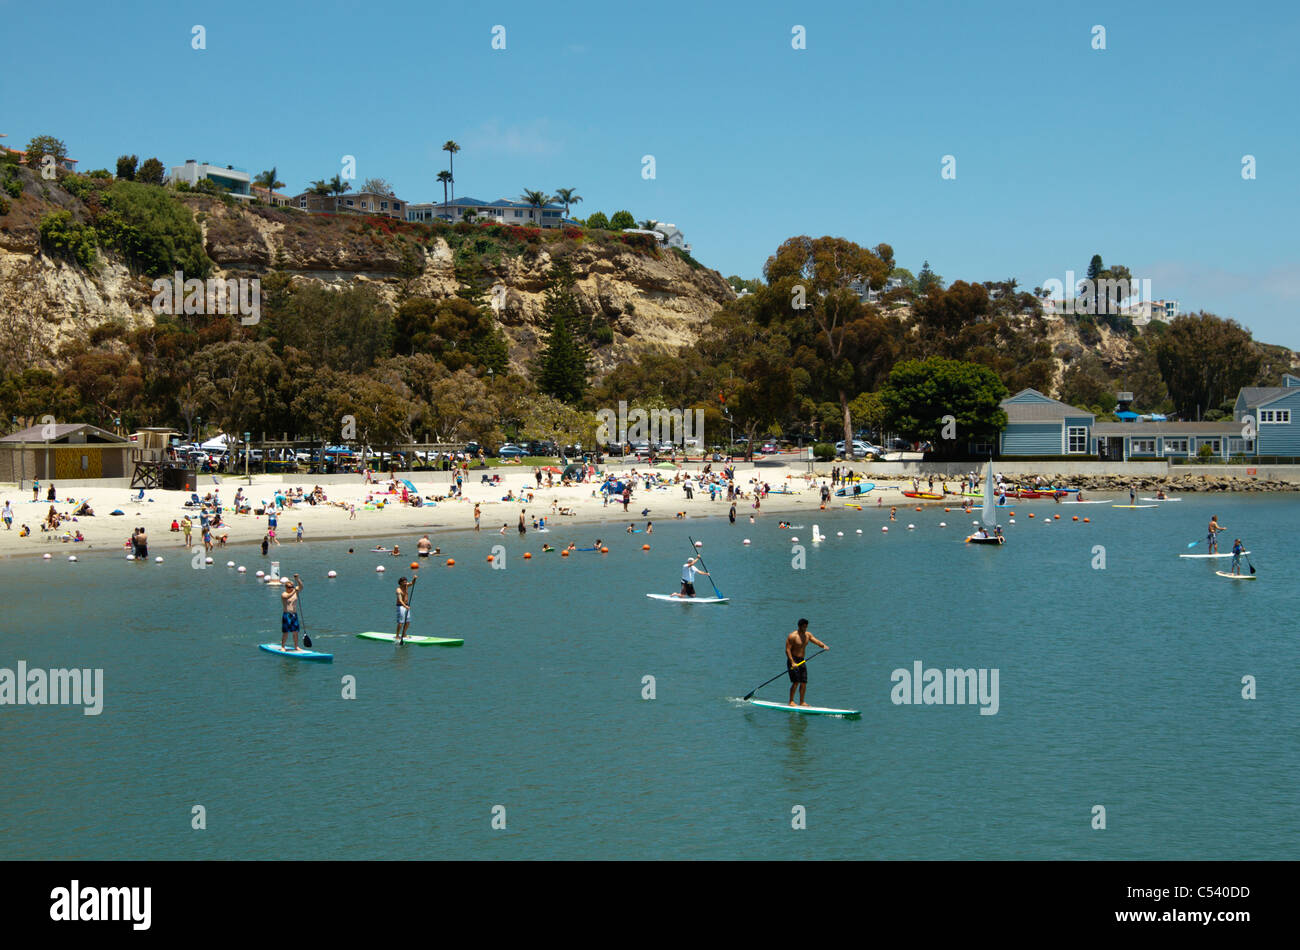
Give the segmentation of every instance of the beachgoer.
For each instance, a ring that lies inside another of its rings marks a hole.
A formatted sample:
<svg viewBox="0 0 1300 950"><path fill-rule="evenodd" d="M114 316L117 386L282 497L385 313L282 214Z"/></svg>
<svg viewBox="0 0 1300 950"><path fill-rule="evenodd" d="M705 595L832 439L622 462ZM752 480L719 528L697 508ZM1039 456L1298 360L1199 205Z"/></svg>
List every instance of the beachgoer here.
<svg viewBox="0 0 1300 950"><path fill-rule="evenodd" d="M426 533L417 543L417 556L421 558L425 558L429 557L432 545Z"/></svg>
<svg viewBox="0 0 1300 950"><path fill-rule="evenodd" d="M481 511L479 503L475 503L473 514L476 532L480 530L480 519Z"/></svg>
<svg viewBox="0 0 1300 950"><path fill-rule="evenodd" d="M14 516L13 511L8 500L6 500L4 505L3 512L0 512L0 518L2 518L5 524L6 530L11 530Z"/></svg>
<svg viewBox="0 0 1300 950"><path fill-rule="evenodd" d="M296 529L296 542L301 543L303 540L303 534L304 530L301 522L298 522Z"/></svg>
<svg viewBox="0 0 1300 950"><path fill-rule="evenodd" d="M147 540L147 535L144 528L140 526L135 538L136 558L146 558L148 555Z"/></svg>
<svg viewBox="0 0 1300 950"><path fill-rule="evenodd" d="M1225 529L1217 523L1217 515L1212 515L1210 522L1207 529L1208 553L1212 554L1217 553L1217 534Z"/></svg>
<svg viewBox="0 0 1300 950"><path fill-rule="evenodd" d="M269 540L269 535L265 535L261 543L261 552L264 557L268 555L270 539Z"/></svg>
<svg viewBox="0 0 1300 950"><path fill-rule="evenodd" d="M298 638L300 627L298 612L298 598L303 586L299 575L295 573L292 580L288 578L283 578L281 595L282 601L282 631L281 648L285 650L285 639L291 632L293 636L293 647L295 651L299 649Z"/></svg>
<svg viewBox="0 0 1300 950"><path fill-rule="evenodd" d="M825 650L830 648L808 631L809 620L801 618L797 624L797 628L786 637L785 648L788 675L790 680L789 705L795 705L795 693L797 687L799 692L799 705L807 706L805 699L807 684L807 676L805 650L810 641Z"/></svg>

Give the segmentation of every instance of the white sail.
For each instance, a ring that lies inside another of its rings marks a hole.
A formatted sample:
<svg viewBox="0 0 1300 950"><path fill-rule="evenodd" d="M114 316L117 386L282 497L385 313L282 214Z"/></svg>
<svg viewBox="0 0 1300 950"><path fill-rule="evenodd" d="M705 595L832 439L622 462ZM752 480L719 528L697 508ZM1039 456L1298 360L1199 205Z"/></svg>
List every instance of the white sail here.
<svg viewBox="0 0 1300 950"><path fill-rule="evenodd" d="M986 475L983 495L982 516L982 521L985 527L991 529L997 525L994 491L994 479L990 460L986 465Z"/></svg>

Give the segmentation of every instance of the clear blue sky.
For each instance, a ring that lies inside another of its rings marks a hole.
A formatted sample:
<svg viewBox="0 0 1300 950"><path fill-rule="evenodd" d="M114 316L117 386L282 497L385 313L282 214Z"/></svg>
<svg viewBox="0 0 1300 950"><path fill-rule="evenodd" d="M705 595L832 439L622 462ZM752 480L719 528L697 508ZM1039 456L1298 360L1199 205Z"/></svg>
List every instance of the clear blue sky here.
<svg viewBox="0 0 1300 950"><path fill-rule="evenodd" d="M948 281L1016 278L1027 288L1084 271L1093 252L1152 280L1153 295L1236 318L1263 340L1299 348L1300 144L1295 120L1300 16L1294 3L911 3L494 3L488 6L411 2L161 4L0 0L6 35L0 129L17 148L38 132L63 137L82 170L111 166L121 152L158 157L169 167L190 158L260 171L275 165L291 193L338 172L342 155L356 155L359 177L384 176L406 201L441 201L442 142L457 140L456 193L488 199L574 186L585 199L575 214L618 210L678 224L701 261L726 275L759 276L765 259L788 236L830 234L894 247L898 264L918 271L924 258ZM956 180L940 179L941 158L956 156ZM657 179L641 178L641 156L655 155ZM207 30L207 50L190 49L194 24ZM1241 161L1256 156L1258 179L1242 180ZM1092 27L1105 26L1107 50L1092 50ZM807 29L807 49L790 48L795 24ZM506 27L506 50L492 50L492 27Z"/></svg>

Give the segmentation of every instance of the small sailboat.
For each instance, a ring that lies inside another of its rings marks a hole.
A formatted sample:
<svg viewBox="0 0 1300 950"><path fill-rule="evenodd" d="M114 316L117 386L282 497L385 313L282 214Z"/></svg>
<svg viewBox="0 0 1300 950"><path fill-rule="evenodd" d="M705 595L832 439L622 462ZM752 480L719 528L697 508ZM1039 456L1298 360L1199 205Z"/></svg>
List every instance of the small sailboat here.
<svg viewBox="0 0 1300 950"><path fill-rule="evenodd" d="M991 459L986 465L986 471L981 516L983 528L977 531L965 539L967 543L994 545L1001 545L1005 541L998 528L996 515L995 490Z"/></svg>

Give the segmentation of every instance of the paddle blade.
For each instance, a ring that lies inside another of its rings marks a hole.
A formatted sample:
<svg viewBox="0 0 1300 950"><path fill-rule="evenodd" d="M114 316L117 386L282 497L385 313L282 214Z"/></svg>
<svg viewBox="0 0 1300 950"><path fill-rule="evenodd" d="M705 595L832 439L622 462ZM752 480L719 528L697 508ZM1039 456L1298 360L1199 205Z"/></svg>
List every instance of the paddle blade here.
<svg viewBox="0 0 1300 950"><path fill-rule="evenodd" d="M1200 541L1195 541L1188 544L1187 547L1189 549L1195 547L1201 543Z"/></svg>
<svg viewBox="0 0 1300 950"><path fill-rule="evenodd" d="M312 648L312 643L310 638L308 635L304 634L302 642L306 648Z"/></svg>

